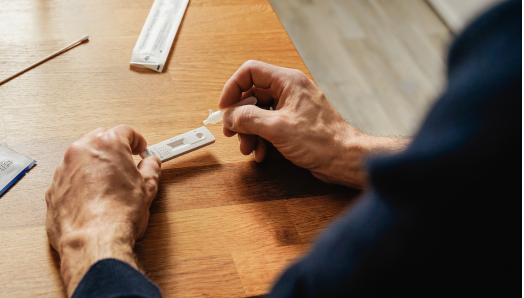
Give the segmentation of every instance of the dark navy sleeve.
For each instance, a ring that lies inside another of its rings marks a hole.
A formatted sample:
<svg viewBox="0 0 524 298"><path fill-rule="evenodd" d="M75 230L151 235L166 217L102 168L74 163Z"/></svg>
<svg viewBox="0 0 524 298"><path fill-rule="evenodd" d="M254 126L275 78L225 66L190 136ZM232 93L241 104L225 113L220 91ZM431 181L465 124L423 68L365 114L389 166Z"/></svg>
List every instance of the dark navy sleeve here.
<svg viewBox="0 0 524 298"><path fill-rule="evenodd" d="M361 297L492 296L505 297L512 293L521 293L522 205L522 13L522 1L508 1L497 6L476 20L459 35L449 51L447 71L447 87L430 111L408 149L396 155L375 157L368 162L370 188L355 207L342 216L318 239L309 254L285 271L273 288L268 298L295 297Z"/></svg>
<svg viewBox="0 0 524 298"><path fill-rule="evenodd" d="M105 259L99 261L90 267L73 294L72 298L86 298L90 297L109 298L162 298L159 288L140 272L126 263L115 259Z"/></svg>

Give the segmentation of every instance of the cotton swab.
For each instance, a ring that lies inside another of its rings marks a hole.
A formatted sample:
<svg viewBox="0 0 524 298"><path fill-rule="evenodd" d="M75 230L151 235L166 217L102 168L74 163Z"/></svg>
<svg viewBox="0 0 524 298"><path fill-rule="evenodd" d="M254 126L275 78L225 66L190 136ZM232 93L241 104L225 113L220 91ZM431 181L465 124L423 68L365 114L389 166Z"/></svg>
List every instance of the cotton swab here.
<svg viewBox="0 0 524 298"><path fill-rule="evenodd" d="M31 65L20 71L1 81L0 80L0 85L23 73L32 68L56 56L72 48L89 39L89 35L84 35L82 38L65 47L50 55Z"/></svg>

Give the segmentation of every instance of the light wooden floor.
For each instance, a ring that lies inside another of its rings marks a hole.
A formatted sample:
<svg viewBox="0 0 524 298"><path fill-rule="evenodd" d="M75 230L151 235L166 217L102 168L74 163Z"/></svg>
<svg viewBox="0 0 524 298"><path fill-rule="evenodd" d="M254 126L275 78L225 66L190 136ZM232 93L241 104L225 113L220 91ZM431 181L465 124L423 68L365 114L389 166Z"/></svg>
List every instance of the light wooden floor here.
<svg viewBox="0 0 524 298"><path fill-rule="evenodd" d="M269 0L316 82L326 95L348 121L364 132L379 135L409 136L413 135L431 104L442 88L445 56L450 32L424 0Z"/></svg>

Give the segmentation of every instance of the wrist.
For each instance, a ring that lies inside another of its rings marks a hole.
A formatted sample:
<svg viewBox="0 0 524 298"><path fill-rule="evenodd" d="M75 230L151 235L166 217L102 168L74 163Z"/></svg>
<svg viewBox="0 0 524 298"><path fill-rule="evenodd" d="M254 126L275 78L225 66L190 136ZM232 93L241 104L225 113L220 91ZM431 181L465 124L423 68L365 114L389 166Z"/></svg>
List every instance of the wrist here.
<svg viewBox="0 0 524 298"><path fill-rule="evenodd" d="M127 263L133 267L138 269L133 252L134 242L131 229L120 224L110 223L106 224L97 222L96 226L84 228L67 233L62 236L59 246L59 252L61 260L61 272L67 292L68 296L72 295L78 284L90 267L98 261L109 258L117 259Z"/></svg>
<svg viewBox="0 0 524 298"><path fill-rule="evenodd" d="M332 161L327 172L323 177L329 177L322 179L334 183L339 184L358 189L365 189L367 186L367 180L366 161L369 156L375 154L393 154L406 148L410 141L409 139L400 139L384 137L377 137L366 135L358 131L346 123L343 127L339 128L340 134L335 137L335 144L333 152Z"/></svg>
<svg viewBox="0 0 524 298"><path fill-rule="evenodd" d="M367 174L365 170L365 157L368 150L368 136L363 134L347 124L346 128L341 130L341 134L337 136L336 155L332 162L330 171L332 174L333 179L337 180L335 183L358 189L365 189L367 178Z"/></svg>

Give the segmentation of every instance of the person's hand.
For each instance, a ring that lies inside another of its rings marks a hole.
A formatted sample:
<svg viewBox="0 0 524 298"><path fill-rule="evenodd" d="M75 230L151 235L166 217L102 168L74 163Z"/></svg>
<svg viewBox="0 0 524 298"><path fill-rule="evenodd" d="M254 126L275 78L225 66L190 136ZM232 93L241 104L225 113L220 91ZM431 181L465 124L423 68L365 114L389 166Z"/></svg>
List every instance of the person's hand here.
<svg viewBox="0 0 524 298"><path fill-rule="evenodd" d="M146 139L127 125L121 125L108 130L100 128L89 133L69 146L65 153L63 162L56 169L51 185L45 195L47 206L47 235L52 246L59 253L61 260L61 272L69 297L91 265L102 259L113 258L123 261L137 268L133 253L134 241L144 235L148 222L150 205L157 192L160 174L161 162L158 157L149 157L143 160L136 166L131 154L138 154L147 147Z"/></svg>
<svg viewBox="0 0 524 298"><path fill-rule="evenodd" d="M219 108L224 109L237 102L253 95L258 99L258 106L242 106L230 109L224 114L223 121L224 125L223 130L225 136L230 137L238 133L240 142L240 151L246 155L253 153L256 162L264 160L267 151L264 139L272 143L285 157L296 165L310 170L314 176L326 182L340 184L361 189L366 186L366 174L362 163L366 155L372 151L394 151L402 149L407 144L407 140L373 137L361 133L346 122L324 95L320 89L299 70L283 68L257 61L248 61L241 66L225 85L219 101ZM264 109L273 106L274 111Z"/></svg>

